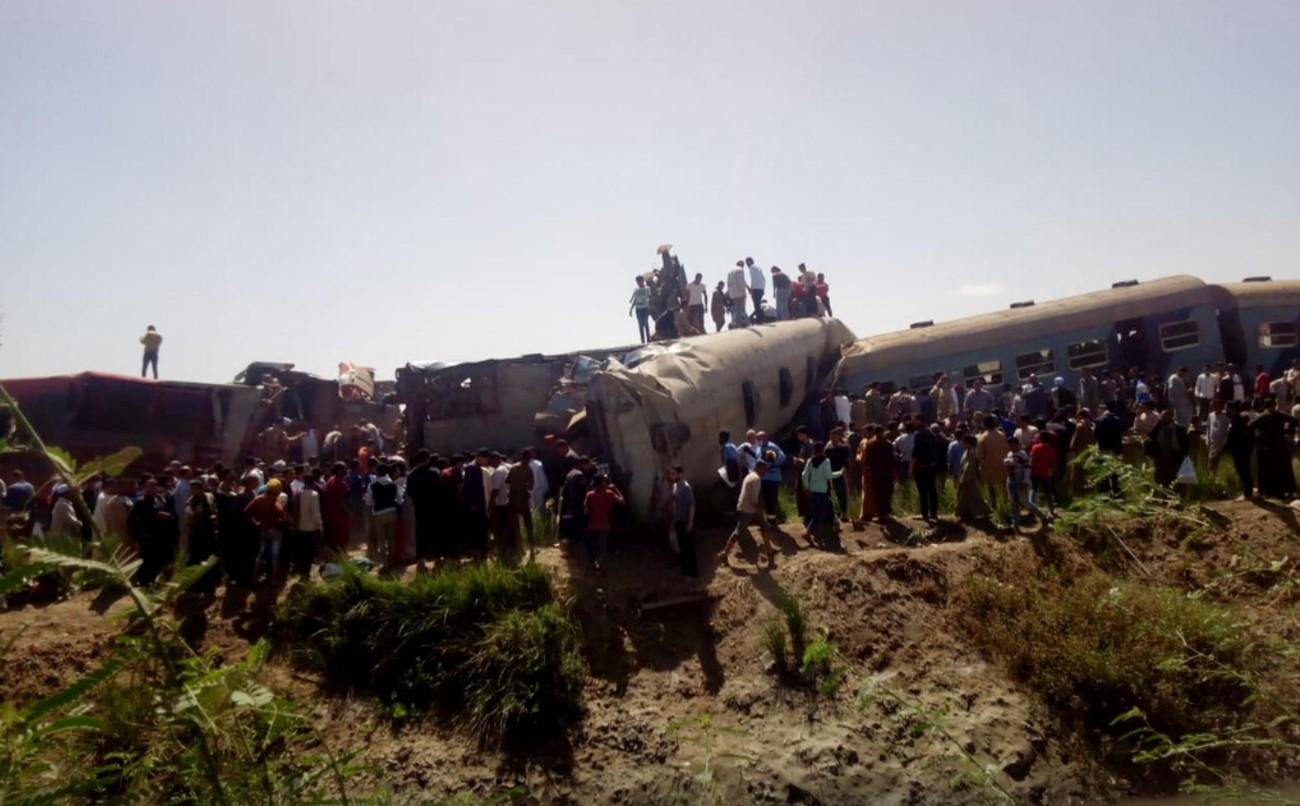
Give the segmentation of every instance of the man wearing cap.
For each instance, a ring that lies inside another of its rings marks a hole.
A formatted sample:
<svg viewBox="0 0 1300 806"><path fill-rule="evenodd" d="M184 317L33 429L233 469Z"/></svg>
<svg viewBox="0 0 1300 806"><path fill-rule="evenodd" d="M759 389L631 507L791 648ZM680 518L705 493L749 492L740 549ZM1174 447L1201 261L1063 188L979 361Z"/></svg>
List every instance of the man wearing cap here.
<svg viewBox="0 0 1300 806"><path fill-rule="evenodd" d="M254 580L260 579L267 574L273 584L281 580L280 559L284 530L289 522L288 514L280 499L283 486L279 479L273 478L258 490L256 497L245 507L245 514L259 534L259 548L254 569Z"/></svg>

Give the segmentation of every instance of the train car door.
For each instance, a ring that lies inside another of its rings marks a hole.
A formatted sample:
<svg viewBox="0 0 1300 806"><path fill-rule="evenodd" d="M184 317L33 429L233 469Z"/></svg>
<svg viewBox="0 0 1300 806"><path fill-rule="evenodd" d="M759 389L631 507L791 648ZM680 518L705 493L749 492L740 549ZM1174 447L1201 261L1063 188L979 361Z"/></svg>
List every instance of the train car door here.
<svg viewBox="0 0 1300 806"><path fill-rule="evenodd" d="M1116 355L1120 360L1119 368L1138 367L1144 371L1148 370L1148 349L1144 333L1144 320L1140 318L1116 321L1113 327L1113 335L1116 348Z"/></svg>

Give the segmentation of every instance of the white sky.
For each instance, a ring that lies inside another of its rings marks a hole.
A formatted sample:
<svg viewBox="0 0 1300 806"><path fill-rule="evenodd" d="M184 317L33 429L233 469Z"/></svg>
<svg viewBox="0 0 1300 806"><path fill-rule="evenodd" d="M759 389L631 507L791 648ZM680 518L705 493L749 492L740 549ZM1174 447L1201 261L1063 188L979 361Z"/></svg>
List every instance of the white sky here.
<svg viewBox="0 0 1300 806"><path fill-rule="evenodd" d="M658 243L673 242L689 271L716 283L738 256L791 268L801 261L827 273L836 312L860 335L1108 286L1114 280L1192 273L1211 281L1300 274L1300 2L792 2L691 0L558 2L162 2L0 0L0 378L90 370L138 372L138 337L151 322L164 334L163 376L224 382L251 360L283 360L328 375L342 359L373 365L384 378L408 360L481 358L629 343L637 332L626 312L632 274L651 267Z"/></svg>

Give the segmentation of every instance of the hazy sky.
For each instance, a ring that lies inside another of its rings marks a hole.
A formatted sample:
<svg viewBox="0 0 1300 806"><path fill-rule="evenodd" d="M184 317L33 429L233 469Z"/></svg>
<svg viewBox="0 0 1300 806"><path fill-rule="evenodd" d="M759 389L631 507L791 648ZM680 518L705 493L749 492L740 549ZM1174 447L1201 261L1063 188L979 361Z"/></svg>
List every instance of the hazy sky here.
<svg viewBox="0 0 1300 806"><path fill-rule="evenodd" d="M383 378L409 360L468 359L619 344L636 340L626 304L633 274L651 267L657 244L672 242L689 270L715 283L741 255L790 268L802 261L828 274L835 311L860 335L1108 286L1111 281L1191 272L1208 280L1300 276L1300 2L860 2L593 0L589 2L156 2L0 0L0 378L92 370L138 372L140 333L151 322L164 334L163 376L224 382L251 360L285 360L327 375L344 359L376 366Z"/></svg>

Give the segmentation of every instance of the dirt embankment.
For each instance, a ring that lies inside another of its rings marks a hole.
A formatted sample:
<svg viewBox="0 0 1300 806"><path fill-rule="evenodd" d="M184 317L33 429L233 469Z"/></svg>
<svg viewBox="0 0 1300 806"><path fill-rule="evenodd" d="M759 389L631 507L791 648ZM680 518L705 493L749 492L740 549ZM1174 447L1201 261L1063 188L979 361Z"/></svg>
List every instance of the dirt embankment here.
<svg viewBox="0 0 1300 806"><path fill-rule="evenodd" d="M568 803L972 803L989 801L1000 787L1020 802L1083 803L1118 797L1125 790L1097 762L1088 738L1063 726L1025 689L970 644L951 599L964 577L1032 549L1028 543L948 526L941 542L912 549L896 548L878 526L846 534L836 551L816 549L785 533L775 569L758 562L756 547L746 543L727 566L706 562L701 582L708 599L689 599L692 588L674 574L667 547L629 548L599 575L578 559L548 548L539 559L555 570L584 624L593 674L583 724L560 742L515 753L483 752L462 732L425 721L394 726L366 698L332 690L281 662L271 666L269 682L306 704L331 742L366 749L362 757L401 803L471 792L484 798L523 785L529 802ZM1209 509L1215 528L1192 541L1177 533L1136 535L1129 543L1137 557L1116 559L1117 572L1205 590L1205 595L1242 602L1288 641L1300 639L1297 601L1300 536L1295 511L1234 502ZM66 602L0 614L0 641L14 640L0 669L7 700L21 702L40 696L90 670L108 649L116 625L104 616L124 606L80 595ZM823 627L849 672L836 697L822 696L812 688L778 682L762 638L783 591L799 598L808 616L811 638ZM270 603L265 596L219 594L190 602L192 638L233 657L265 629ZM725 535L712 533L703 539L702 555L716 551ZM858 691L881 685L892 697L860 699Z"/></svg>

